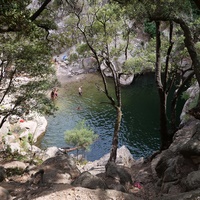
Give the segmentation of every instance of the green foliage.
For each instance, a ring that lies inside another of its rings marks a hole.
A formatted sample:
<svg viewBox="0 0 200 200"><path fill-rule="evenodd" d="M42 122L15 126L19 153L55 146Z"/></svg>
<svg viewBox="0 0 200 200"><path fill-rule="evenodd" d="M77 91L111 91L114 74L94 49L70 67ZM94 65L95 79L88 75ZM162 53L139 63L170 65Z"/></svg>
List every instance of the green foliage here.
<svg viewBox="0 0 200 200"><path fill-rule="evenodd" d="M55 28L54 24L44 18L33 22L29 19L32 13L26 6L31 2L27 0L23 1L13 1L7 0L5 4L1 5L4 8L0 12L2 12L0 16L0 39L1 43L0 48L0 53L1 57L0 60L4 60L4 63L0 65L1 69L3 67L5 71L5 75L0 82L0 88L9 88L0 91L0 96L3 97L12 96L12 101L9 103L13 105L11 109L5 110L1 105L0 110L0 114L4 112L4 116L9 113L13 115L16 114L20 116L25 113L36 110L37 112L49 114L56 108L53 103L47 96L47 91L56 84L55 71L51 63L52 49L49 42L46 38L47 34L46 30ZM29 81L21 81L16 80L20 77L24 77L25 80L29 79ZM5 28L8 28L7 33Z"/></svg>
<svg viewBox="0 0 200 200"><path fill-rule="evenodd" d="M188 110L192 109L193 108L197 105L198 101L199 95L197 95L193 98L192 99L192 100L189 105ZM190 98L190 94L186 91L184 93L183 91L182 97L184 100L188 100Z"/></svg>
<svg viewBox="0 0 200 200"><path fill-rule="evenodd" d="M123 72L127 74L133 73L137 73L140 72L136 69L138 69L138 66L136 62L136 59L132 57L132 58L129 59L125 61L125 62L123 66Z"/></svg>
<svg viewBox="0 0 200 200"><path fill-rule="evenodd" d="M29 133L28 136L28 141L30 145L33 145L34 141L33 134Z"/></svg>
<svg viewBox="0 0 200 200"><path fill-rule="evenodd" d="M189 99L190 95L187 91L184 91L182 94L181 98L185 100L185 101Z"/></svg>
<svg viewBox="0 0 200 200"><path fill-rule="evenodd" d="M74 129L66 131L65 134L65 139L66 143L67 143L76 147L81 148L79 149L89 150L89 146L97 139L97 134L94 134L94 133L90 128L86 126L85 121L80 121L75 127Z"/></svg>
<svg viewBox="0 0 200 200"><path fill-rule="evenodd" d="M70 54L68 61L69 59L69 63L70 62L76 61L78 59L78 55L75 53L71 53L73 54Z"/></svg>
<svg viewBox="0 0 200 200"><path fill-rule="evenodd" d="M20 141L20 144L22 148L26 151L28 150L28 145L29 147L28 142L28 138L26 137L22 137Z"/></svg>
<svg viewBox="0 0 200 200"><path fill-rule="evenodd" d="M197 42L195 45L196 51L197 49L198 54L200 54L200 42Z"/></svg>
<svg viewBox="0 0 200 200"><path fill-rule="evenodd" d="M190 110L191 109L195 107L196 107L196 104L197 106L199 96L197 95L196 95L192 102L191 104L190 102L190 105L188 109Z"/></svg>
<svg viewBox="0 0 200 200"><path fill-rule="evenodd" d="M124 64L124 69L125 73L126 71L130 72L132 71L135 73L139 73L142 71L149 70L153 71L155 66L155 40L153 39L151 39L148 44L144 47L138 48L134 53L131 58L128 59Z"/></svg>
<svg viewBox="0 0 200 200"><path fill-rule="evenodd" d="M16 167L14 168L8 168L6 169L6 173L7 177L15 176L18 175L22 175L24 172L25 171L21 168Z"/></svg>
<svg viewBox="0 0 200 200"><path fill-rule="evenodd" d="M80 14L80 19L76 14L66 22L67 27L71 26L70 30L73 30L73 38L76 38L77 44L83 36L82 42L83 40L87 45L92 47L96 51L99 56L102 56L102 53L110 54L111 57L118 56L120 51L124 50L124 46L118 45L117 40L123 37L122 35L118 34L122 29L124 21L122 17L122 9L116 4L104 4L97 2L91 7L85 8L83 9L87 9L87 15L83 14ZM79 55L86 54L89 49L89 48L81 44L78 48ZM74 31L74 28L76 27L78 31Z"/></svg>
<svg viewBox="0 0 200 200"><path fill-rule="evenodd" d="M150 22L146 21L144 23L144 31L149 34L151 38L154 38L156 35L156 27L154 22Z"/></svg>
<svg viewBox="0 0 200 200"><path fill-rule="evenodd" d="M199 10L194 2L195 1L190 1L192 9L192 14L193 12L194 19L198 19L200 16L200 10Z"/></svg>
<svg viewBox="0 0 200 200"><path fill-rule="evenodd" d="M85 56L90 49L89 48L87 44L85 43L81 44L76 48L76 49L79 55L81 55Z"/></svg>

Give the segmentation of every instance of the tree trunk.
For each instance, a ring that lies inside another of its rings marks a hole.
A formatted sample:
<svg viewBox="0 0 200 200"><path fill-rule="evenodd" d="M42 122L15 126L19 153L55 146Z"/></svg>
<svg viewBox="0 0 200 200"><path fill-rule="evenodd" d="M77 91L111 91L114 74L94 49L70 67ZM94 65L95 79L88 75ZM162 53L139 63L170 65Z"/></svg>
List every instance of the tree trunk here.
<svg viewBox="0 0 200 200"><path fill-rule="evenodd" d="M160 50L161 46L160 31L160 22L158 21L156 21L156 70L155 68L156 83L158 91L160 103L160 127L161 145L160 150L164 150L165 149L169 146L168 141L168 131L167 126L166 107L166 94L163 88L161 77L161 59Z"/></svg>
<svg viewBox="0 0 200 200"><path fill-rule="evenodd" d="M111 149L109 161L111 161L115 162L116 160L117 154L118 142L118 138L121 121L122 115L121 107L118 107L116 108L117 116L115 124L113 137L112 142L112 147Z"/></svg>
<svg viewBox="0 0 200 200"><path fill-rule="evenodd" d="M178 99L180 96L183 90L185 85L191 80L194 75L194 72L192 72L186 77L188 78L185 78L181 85L177 88L173 95L173 98L171 104L171 127L172 131L171 129L172 133L171 138L172 138L177 129L176 124L176 108Z"/></svg>
<svg viewBox="0 0 200 200"><path fill-rule="evenodd" d="M194 66L194 70L198 84L200 85L200 61L199 56L195 47L194 41L194 37L193 39L191 31L189 27L185 21L179 18L178 19L174 19L175 22L179 24L184 32L185 40L184 38L185 45L189 53L192 60L193 66ZM200 90L199 93L199 97L197 105L193 110L192 108L191 114L198 119L200 119Z"/></svg>

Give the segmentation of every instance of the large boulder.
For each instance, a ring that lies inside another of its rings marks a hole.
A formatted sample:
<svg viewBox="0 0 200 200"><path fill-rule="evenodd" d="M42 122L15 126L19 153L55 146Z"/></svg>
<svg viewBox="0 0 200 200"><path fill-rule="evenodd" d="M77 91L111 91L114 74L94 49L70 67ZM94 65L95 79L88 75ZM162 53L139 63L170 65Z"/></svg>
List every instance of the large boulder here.
<svg viewBox="0 0 200 200"><path fill-rule="evenodd" d="M132 178L128 171L123 167L116 165L117 164L111 161L109 161L106 165L106 176L109 177L113 178L113 179L118 181L120 184L124 185L124 186L128 184L132 184Z"/></svg>
<svg viewBox="0 0 200 200"><path fill-rule="evenodd" d="M182 128L175 133L173 142L168 149L157 155L155 159L150 163L154 163L155 170L158 177L157 183L161 190L162 194L169 194L174 195L181 192L185 192L190 190L194 190L200 187L199 176L199 170L198 172L200 160L199 149L199 140L200 120L193 120L187 122ZM156 159L156 164L155 162Z"/></svg>
<svg viewBox="0 0 200 200"><path fill-rule="evenodd" d="M85 72L93 72L97 71L97 62L95 58L93 57L87 57L89 58L84 58L82 61L82 68L85 69Z"/></svg>
<svg viewBox="0 0 200 200"><path fill-rule="evenodd" d="M36 143L37 141L46 130L47 125L47 121L45 117L40 115L37 113L32 113L31 119L29 121L29 119L22 122L19 122L19 126L21 129L25 129L26 131L22 136L28 137L28 136L31 132L33 135L33 142Z"/></svg>
<svg viewBox="0 0 200 200"><path fill-rule="evenodd" d="M199 86L197 81L196 83L187 89L185 93L188 94L189 97L184 105L184 106L182 110L181 117L180 115L181 125L182 125L188 121L189 120L194 119L194 117L188 114L188 111L193 107L195 102L197 102L197 100L199 92Z"/></svg>
<svg viewBox="0 0 200 200"><path fill-rule="evenodd" d="M6 177L6 171L4 167L0 166L0 182L4 181L4 180Z"/></svg>
<svg viewBox="0 0 200 200"><path fill-rule="evenodd" d="M183 181L187 192L188 191L194 190L200 188L200 170L196 170L198 171L193 171L187 175L186 179L184 180Z"/></svg>
<svg viewBox="0 0 200 200"><path fill-rule="evenodd" d="M74 186L78 187L78 186L92 189L96 189L100 188L102 189L106 189L107 187L104 181L100 178L88 172L84 172L82 173L81 173L79 177L72 182L72 186Z"/></svg>
<svg viewBox="0 0 200 200"><path fill-rule="evenodd" d="M118 165L121 165L125 167L131 167L133 165L135 161L133 157L128 148L124 145L122 146L117 149L117 153L116 162L114 162ZM105 166L107 163L109 159L110 155L110 153L109 153L105 155L97 161L97 165L101 165Z"/></svg>
<svg viewBox="0 0 200 200"><path fill-rule="evenodd" d="M156 200L198 200L200 196L200 189L198 189L193 191L182 193L177 193L173 195L163 195L160 197L156 198Z"/></svg>
<svg viewBox="0 0 200 200"><path fill-rule="evenodd" d="M9 190L4 189L6 188L0 187L0 199L3 200L11 200L12 199L8 191Z"/></svg>
<svg viewBox="0 0 200 200"><path fill-rule="evenodd" d="M191 157L196 156L200 156L200 141L199 143L200 139L200 123L197 123L194 130L194 127L191 132L193 132L193 134L190 140L185 143L184 144L180 149L180 154L181 152L184 156Z"/></svg>
<svg viewBox="0 0 200 200"><path fill-rule="evenodd" d="M134 74L128 74L130 75L124 74L123 73L120 77L120 84L123 85L129 85L133 82L134 76Z"/></svg>
<svg viewBox="0 0 200 200"><path fill-rule="evenodd" d="M86 171L88 171L94 175L96 175L100 173L104 173L105 171L105 166L109 160L110 154L109 152L108 154L106 154L98 160L91 162L89 162L85 165L81 167L80 168L81 172ZM124 145L117 149L117 153L116 164L119 165L130 168L136 162L127 147Z"/></svg>
<svg viewBox="0 0 200 200"><path fill-rule="evenodd" d="M54 157L52 157L46 160L40 165L39 169L45 170L44 171L44 182L51 183L69 183L69 184L76 178L80 175L80 172L72 158L66 154L65 155L61 155Z"/></svg>

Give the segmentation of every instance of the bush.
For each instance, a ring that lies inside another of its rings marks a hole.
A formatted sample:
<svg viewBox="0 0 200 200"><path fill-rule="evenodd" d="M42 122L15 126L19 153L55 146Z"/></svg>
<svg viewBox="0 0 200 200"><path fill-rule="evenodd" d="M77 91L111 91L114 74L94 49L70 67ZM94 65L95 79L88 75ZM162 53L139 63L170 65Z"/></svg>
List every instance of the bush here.
<svg viewBox="0 0 200 200"><path fill-rule="evenodd" d="M90 128L86 126L85 121L78 122L74 129L66 131L65 134L65 139L66 143L67 143L75 147L78 147L78 149L89 150L89 147L97 138L98 137L97 134L94 134L94 131L90 129Z"/></svg>
<svg viewBox="0 0 200 200"><path fill-rule="evenodd" d="M151 22L145 21L144 26L145 26L144 31L149 34L151 38L154 38L156 35L156 27L154 22Z"/></svg>

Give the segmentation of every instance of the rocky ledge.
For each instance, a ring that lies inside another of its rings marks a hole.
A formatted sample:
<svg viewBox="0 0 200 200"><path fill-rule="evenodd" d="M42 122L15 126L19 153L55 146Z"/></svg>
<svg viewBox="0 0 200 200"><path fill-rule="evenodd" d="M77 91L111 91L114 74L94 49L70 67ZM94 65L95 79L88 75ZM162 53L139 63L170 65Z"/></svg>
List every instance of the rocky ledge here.
<svg viewBox="0 0 200 200"><path fill-rule="evenodd" d="M118 149L118 155L116 163L111 162L107 164L108 154L103 157L99 160L94 162L89 162L84 165L77 164L75 160L71 156L60 151L58 148L54 147L49 148L45 153L44 160L41 164L37 166L32 163L26 163L19 161L5 162L1 164L0 171L0 179L1 183L0 192L0 200L9 199L17 199L26 200L33 199L37 200L42 199L44 200L49 198L57 200L72 199L93 199L91 200L100 199L104 200L109 199L141 199L135 194L140 190L142 190L142 183L136 183L139 185L134 185L135 181L131 174L131 165L138 163L132 157L128 149L124 146ZM12 171L17 171L19 175L12 175Z"/></svg>

